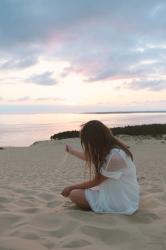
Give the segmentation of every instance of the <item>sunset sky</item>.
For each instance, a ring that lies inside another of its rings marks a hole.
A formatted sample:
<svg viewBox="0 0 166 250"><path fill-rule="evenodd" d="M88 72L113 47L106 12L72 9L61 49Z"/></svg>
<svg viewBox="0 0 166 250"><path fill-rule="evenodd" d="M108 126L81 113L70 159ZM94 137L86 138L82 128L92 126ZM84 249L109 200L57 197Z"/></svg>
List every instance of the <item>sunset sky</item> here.
<svg viewBox="0 0 166 250"><path fill-rule="evenodd" d="M166 0L41 0L0 0L0 113L28 113L109 111L166 110Z"/></svg>

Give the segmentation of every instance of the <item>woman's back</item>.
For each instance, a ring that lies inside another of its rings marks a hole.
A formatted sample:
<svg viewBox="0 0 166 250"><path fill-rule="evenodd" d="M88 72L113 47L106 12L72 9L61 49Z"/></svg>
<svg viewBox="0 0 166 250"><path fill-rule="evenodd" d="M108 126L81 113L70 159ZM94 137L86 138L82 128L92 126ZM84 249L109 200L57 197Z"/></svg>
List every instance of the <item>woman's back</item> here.
<svg viewBox="0 0 166 250"><path fill-rule="evenodd" d="M136 173L136 169L134 164L130 157L125 152L125 151L119 148L112 148L106 158L106 160L102 166L101 165L100 174L108 178L97 187L98 188L87 189L85 193L88 200L92 208L95 212L108 213L113 212L111 213L116 213L131 214L138 209L139 201L139 186L137 182Z"/></svg>

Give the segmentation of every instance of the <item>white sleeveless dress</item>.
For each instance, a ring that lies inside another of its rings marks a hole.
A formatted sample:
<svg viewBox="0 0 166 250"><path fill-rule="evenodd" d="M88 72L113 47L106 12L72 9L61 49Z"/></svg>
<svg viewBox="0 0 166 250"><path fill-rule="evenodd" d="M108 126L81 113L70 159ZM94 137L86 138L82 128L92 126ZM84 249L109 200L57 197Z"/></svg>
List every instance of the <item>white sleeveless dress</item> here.
<svg viewBox="0 0 166 250"><path fill-rule="evenodd" d="M101 213L112 213L127 214L129 215L134 213L139 207L139 186L137 180L136 173L136 169L134 164L130 157L126 154L124 150L117 148L112 148L106 158L105 162L102 166L100 170L100 174L108 178L99 185L93 188L85 189L85 196L91 208L94 212Z"/></svg>

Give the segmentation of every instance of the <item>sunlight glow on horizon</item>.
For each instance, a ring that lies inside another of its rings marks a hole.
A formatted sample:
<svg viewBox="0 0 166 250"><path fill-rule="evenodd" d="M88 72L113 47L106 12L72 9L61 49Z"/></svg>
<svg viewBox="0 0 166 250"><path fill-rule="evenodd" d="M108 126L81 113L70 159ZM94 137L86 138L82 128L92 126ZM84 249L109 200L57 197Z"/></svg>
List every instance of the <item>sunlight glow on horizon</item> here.
<svg viewBox="0 0 166 250"><path fill-rule="evenodd" d="M46 2L29 0L25 8L25 0L13 2L9 0L5 6L0 2L0 104L0 112L21 112L45 112L49 110L58 112L75 111L108 110L166 110L166 88L165 61L166 55L165 16L166 4L151 0L146 2L128 0L125 4L120 1L97 0L89 6L86 1L51 1Z"/></svg>

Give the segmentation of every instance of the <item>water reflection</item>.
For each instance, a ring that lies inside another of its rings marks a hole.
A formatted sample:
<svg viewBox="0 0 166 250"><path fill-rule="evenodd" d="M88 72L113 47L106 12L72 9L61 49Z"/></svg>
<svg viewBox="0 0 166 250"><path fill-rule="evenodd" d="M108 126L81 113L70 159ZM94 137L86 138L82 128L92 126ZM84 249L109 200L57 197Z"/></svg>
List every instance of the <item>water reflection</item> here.
<svg viewBox="0 0 166 250"><path fill-rule="evenodd" d="M100 120L105 123L109 127L114 127L130 125L148 124L159 123L166 123L166 113L142 113L108 114L68 114L36 114L2 115L0 117L0 146L27 146L31 144L35 141L41 140L45 140L49 139L52 134L68 130L79 130L81 124L93 119Z"/></svg>

